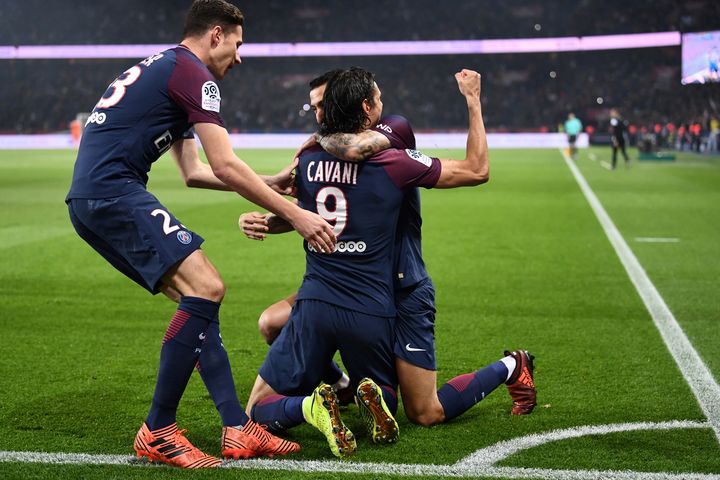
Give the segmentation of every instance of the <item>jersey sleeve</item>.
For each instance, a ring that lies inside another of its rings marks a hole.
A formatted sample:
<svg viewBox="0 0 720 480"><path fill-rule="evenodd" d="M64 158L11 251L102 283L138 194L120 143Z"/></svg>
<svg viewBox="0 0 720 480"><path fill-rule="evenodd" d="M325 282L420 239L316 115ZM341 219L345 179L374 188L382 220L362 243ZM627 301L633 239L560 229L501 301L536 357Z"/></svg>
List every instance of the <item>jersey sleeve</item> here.
<svg viewBox="0 0 720 480"><path fill-rule="evenodd" d="M410 149L389 149L372 158L380 162L390 178L399 189L404 189L410 187L420 187L431 188L436 185L440 177L442 167L439 159L434 157L430 157L416 150Z"/></svg>
<svg viewBox="0 0 720 480"><path fill-rule="evenodd" d="M390 115L381 119L377 126L372 129L387 137L391 144L391 148L402 149L415 149L416 145L414 133L409 122L405 117L398 115Z"/></svg>
<svg viewBox="0 0 720 480"><path fill-rule="evenodd" d="M168 87L169 94L175 102L188 116L188 123L192 125L196 123L212 123L224 127L224 122L220 114L220 104L221 100L220 91L218 86L207 69L185 54L178 53L175 67L169 78Z"/></svg>

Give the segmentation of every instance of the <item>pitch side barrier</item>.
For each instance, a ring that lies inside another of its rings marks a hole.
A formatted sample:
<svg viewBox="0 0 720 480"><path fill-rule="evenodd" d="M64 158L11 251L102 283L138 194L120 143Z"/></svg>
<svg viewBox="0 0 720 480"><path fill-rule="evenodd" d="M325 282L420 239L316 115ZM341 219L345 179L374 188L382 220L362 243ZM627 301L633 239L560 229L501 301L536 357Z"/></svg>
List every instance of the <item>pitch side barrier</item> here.
<svg viewBox="0 0 720 480"><path fill-rule="evenodd" d="M515 148L565 148L567 144L567 135L562 133L491 133L487 135L490 149ZM37 135L0 135L0 150L49 149L73 149L77 147L70 134L39 134ZM241 149L275 149L280 148L295 149L307 139L310 134L304 133L283 133L281 134L231 134L230 137L234 148ZM467 133L416 133L417 149L452 148L465 149L467 140ZM583 148L588 146L588 135L582 132L578 137L576 146Z"/></svg>

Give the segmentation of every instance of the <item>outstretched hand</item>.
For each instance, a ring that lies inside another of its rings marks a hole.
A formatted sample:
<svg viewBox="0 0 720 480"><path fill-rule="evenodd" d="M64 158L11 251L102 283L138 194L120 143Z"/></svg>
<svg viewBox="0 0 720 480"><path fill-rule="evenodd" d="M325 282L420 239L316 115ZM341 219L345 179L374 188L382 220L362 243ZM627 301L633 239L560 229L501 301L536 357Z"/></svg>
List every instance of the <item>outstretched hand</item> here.
<svg viewBox="0 0 720 480"><path fill-rule="evenodd" d="M467 69L464 69L454 75L458 84L458 88L463 95L468 98L474 98L479 99L481 90L481 75L475 71Z"/></svg>
<svg viewBox="0 0 720 480"><path fill-rule="evenodd" d="M238 221L238 225L241 231L250 239L263 241L266 237L266 233L269 229L267 219L270 214L262 214L258 212L250 212L241 214Z"/></svg>

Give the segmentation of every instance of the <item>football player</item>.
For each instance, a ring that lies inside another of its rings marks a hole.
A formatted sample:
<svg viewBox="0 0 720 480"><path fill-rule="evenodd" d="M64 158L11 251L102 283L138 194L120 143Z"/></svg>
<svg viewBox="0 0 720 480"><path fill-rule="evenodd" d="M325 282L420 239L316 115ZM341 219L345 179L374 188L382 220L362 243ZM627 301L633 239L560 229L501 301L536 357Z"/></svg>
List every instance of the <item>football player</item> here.
<svg viewBox="0 0 720 480"><path fill-rule="evenodd" d="M242 43L244 17L238 8L223 0L196 0L188 11L182 44L146 59L122 73L106 90L91 114L80 145L67 202L70 218L78 234L118 270L154 294L162 292L180 303L162 341L158 375L150 411L136 437L134 447L138 456L184 468L216 467L221 460L205 454L191 444L176 424L176 409L196 363L223 421L222 455L230 458L279 455L299 450L299 445L275 437L247 417L237 398L229 362L220 337L218 312L226 289L216 269L200 248L203 238L186 227L145 188L151 166L164 153L170 149L187 186L234 191L285 219L317 251L332 251L336 240L330 225L318 215L287 201L276 192L285 190L291 177L289 169L274 177L261 178L234 154L220 112L220 91L216 82L241 62L237 49ZM193 126L205 150L210 165L200 162L190 130Z"/></svg>
<svg viewBox="0 0 720 480"><path fill-rule="evenodd" d="M503 382L517 384L521 373L526 373L527 381L532 382L532 360L525 351L510 352L499 362L477 372L457 377L436 392L433 325L434 321L434 292L420 255L419 231L419 196L410 196L410 200L404 199L402 215L416 215L411 223L415 233L409 234L401 219L395 244L400 252L393 285L396 298L397 314L394 350L406 409L412 421L428 425L440 422L460 414ZM464 163L448 160L434 160L412 150L406 150L407 156L428 166L440 164L441 172L437 180L425 186L447 187L478 184L487 180L487 150L479 105L480 76L474 72L464 71L456 75L461 91L466 96L471 119L467 159ZM397 401L392 388L380 388L381 395L377 395L378 388L368 388L368 380L363 380L358 387L359 405L375 441L394 441L397 437L397 425L392 418ZM269 395L252 409L255 420L274 421L277 428L286 428L300 420L299 416L283 416L282 412L298 411L299 400ZM332 427L332 431L344 431L333 404L332 391L328 386L322 386L305 400L306 410L304 419L318 424L316 417L325 419L323 425ZM268 218L254 213L242 220L246 233L252 238L263 238L268 228L275 232L279 231L272 216ZM402 126L381 124L379 129L398 138L410 138L414 147L411 130ZM252 407L266 392L256 395L264 389L268 391L262 371L248 405ZM347 441L327 433L331 447L338 441L343 448L348 448ZM342 213L337 215L337 203L332 212L338 232L338 222L344 223ZM357 148L357 153L372 143L383 144L378 138L367 138L365 146ZM332 135L333 141L345 146L352 143ZM363 198L352 202L355 211L363 206ZM308 405L321 410L325 407L327 413L309 411ZM349 299L335 300L335 304L346 305ZM291 298L274 306L289 305ZM272 376L265 362L263 370ZM333 178L322 178L331 184ZM351 375L354 385L359 381ZM338 155L347 155L347 149ZM300 180L304 173L301 169Z"/></svg>

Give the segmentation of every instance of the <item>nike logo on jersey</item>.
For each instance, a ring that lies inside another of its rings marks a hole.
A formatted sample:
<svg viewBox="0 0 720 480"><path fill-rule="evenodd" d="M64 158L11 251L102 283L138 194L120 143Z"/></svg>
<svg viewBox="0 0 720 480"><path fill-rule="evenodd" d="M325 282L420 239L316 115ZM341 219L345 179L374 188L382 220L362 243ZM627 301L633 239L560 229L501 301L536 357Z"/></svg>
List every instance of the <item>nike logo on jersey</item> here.
<svg viewBox="0 0 720 480"><path fill-rule="evenodd" d="M410 352L413 352L426 351L425 349L415 348L410 346L410 343L408 343L405 347L406 350Z"/></svg>

